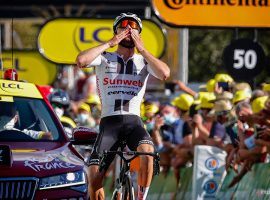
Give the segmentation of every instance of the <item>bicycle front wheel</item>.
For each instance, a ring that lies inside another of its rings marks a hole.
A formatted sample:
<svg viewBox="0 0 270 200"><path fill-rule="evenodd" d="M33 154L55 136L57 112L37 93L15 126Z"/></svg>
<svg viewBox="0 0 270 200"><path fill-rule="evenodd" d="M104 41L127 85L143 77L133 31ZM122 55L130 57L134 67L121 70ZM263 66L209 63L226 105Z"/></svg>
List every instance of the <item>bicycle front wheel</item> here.
<svg viewBox="0 0 270 200"><path fill-rule="evenodd" d="M125 181L125 183L123 187L123 200L135 200L134 193L134 189L132 185L132 182L130 177L126 176Z"/></svg>

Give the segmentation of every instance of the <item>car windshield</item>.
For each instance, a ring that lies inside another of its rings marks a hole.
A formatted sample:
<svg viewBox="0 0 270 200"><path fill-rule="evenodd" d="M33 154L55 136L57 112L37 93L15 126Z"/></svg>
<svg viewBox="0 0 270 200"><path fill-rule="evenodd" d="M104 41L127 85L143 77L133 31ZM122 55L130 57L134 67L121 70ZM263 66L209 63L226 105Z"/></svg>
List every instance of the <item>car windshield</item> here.
<svg viewBox="0 0 270 200"><path fill-rule="evenodd" d="M0 141L21 141L25 142L29 141L58 141L62 139L59 128L54 122L53 119L43 99L38 99L27 98L13 97L15 98L9 97L13 100L6 101L0 99Z"/></svg>

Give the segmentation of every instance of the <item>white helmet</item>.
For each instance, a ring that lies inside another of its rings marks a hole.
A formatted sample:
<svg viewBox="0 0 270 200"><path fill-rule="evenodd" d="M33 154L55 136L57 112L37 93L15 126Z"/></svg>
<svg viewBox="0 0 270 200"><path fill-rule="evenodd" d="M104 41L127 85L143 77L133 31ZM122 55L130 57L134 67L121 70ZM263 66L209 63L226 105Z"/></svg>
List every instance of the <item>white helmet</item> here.
<svg viewBox="0 0 270 200"><path fill-rule="evenodd" d="M142 24L141 19L135 14L131 13L127 12L129 13L122 13L118 16L115 19L115 20L113 24L113 30L115 34L116 32L116 28L119 23L124 19L131 19L137 22L140 28L139 33L142 31Z"/></svg>

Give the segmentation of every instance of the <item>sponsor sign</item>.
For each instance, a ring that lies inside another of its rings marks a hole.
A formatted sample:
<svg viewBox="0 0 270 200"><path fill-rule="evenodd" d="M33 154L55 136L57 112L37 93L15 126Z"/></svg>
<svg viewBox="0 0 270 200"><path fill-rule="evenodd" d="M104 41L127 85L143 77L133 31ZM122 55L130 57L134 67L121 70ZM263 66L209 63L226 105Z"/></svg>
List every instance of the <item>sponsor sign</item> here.
<svg viewBox="0 0 270 200"><path fill-rule="evenodd" d="M98 45L107 41L113 37L113 19L89 19L59 18L47 22L43 27L40 32L38 38L38 46L40 53L50 60L57 63L68 64L74 64L77 56L80 52L84 50ZM143 29L141 35L143 41L145 46L153 55L157 57L161 57L165 49L166 42L163 30L157 24L152 21L148 20L143 20ZM108 49L108 51L115 51L116 47Z"/></svg>
<svg viewBox="0 0 270 200"><path fill-rule="evenodd" d="M203 186L203 190L207 193L205 194L210 194L210 195L216 192L216 191L218 187L218 183L214 180L210 180L206 182L205 183Z"/></svg>
<svg viewBox="0 0 270 200"><path fill-rule="evenodd" d="M13 56L11 51L4 51L2 55L4 69L13 68L17 70L18 74L19 80L25 80L25 81L41 85L47 85L52 84L56 77L57 73L57 68L56 64L50 62L40 55L38 51L31 51L13 50ZM0 71L0 77L2 77L2 71Z"/></svg>
<svg viewBox="0 0 270 200"><path fill-rule="evenodd" d="M229 74L236 80L247 80L247 81L253 78L259 74L264 68L265 67L266 59L264 51L260 45L252 40L248 39L237 39L239 40L235 40L229 45L224 49L223 56L223 62Z"/></svg>
<svg viewBox="0 0 270 200"><path fill-rule="evenodd" d="M170 25L177 26L202 26L225 27L270 27L270 0L152 0L152 5L155 12L158 17L164 22Z"/></svg>
<svg viewBox="0 0 270 200"><path fill-rule="evenodd" d="M217 168L218 170L219 164L218 158L217 160L215 157L212 157L208 158L205 162L205 167L210 170L213 171L215 171Z"/></svg>
<svg viewBox="0 0 270 200"><path fill-rule="evenodd" d="M34 84L30 83L21 82L13 81L6 80L0 79L0 96L2 100L3 96L18 96L23 97L38 98L42 98L41 94L40 93ZM11 101L5 98L4 100L6 100Z"/></svg>
<svg viewBox="0 0 270 200"><path fill-rule="evenodd" d="M195 148L193 175L192 190L192 200L199 199L215 199L218 191L226 175L225 164L226 152L216 147L209 146L203 145L196 145Z"/></svg>

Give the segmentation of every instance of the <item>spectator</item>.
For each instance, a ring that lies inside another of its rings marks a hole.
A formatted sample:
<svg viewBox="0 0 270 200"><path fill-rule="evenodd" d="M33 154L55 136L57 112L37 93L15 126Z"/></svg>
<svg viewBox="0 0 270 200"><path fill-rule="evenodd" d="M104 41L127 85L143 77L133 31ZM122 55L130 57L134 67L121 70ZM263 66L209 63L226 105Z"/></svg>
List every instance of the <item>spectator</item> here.
<svg viewBox="0 0 270 200"><path fill-rule="evenodd" d="M222 144L227 138L226 129L224 125L228 120L228 116L232 108L232 106L230 102L225 100L220 100L215 102L213 110L215 114L215 120L211 128L210 133L210 137L209 135L210 140L209 141L209 145L213 145L222 148Z"/></svg>
<svg viewBox="0 0 270 200"><path fill-rule="evenodd" d="M232 100L233 104L236 105L237 103L245 101L245 102L249 102L251 97L251 94L244 90L238 90L234 95L233 99Z"/></svg>
<svg viewBox="0 0 270 200"><path fill-rule="evenodd" d="M265 106L265 102L267 101L268 97L266 96L262 96L260 97L259 97L253 100L251 106L252 104L252 109L254 113L259 113Z"/></svg>
<svg viewBox="0 0 270 200"><path fill-rule="evenodd" d="M177 109L179 113L179 115L183 121L182 130L178 130L180 134L181 132L182 142L176 145L173 150L171 165L172 165L176 179L177 185L179 184L180 180L180 172L179 168L185 165L186 163L190 158L190 148L192 144L192 131L190 126L191 124L191 118L189 114L189 111L191 107L194 102L194 100L192 96L188 94L181 94L180 96L175 99L174 98L173 104Z"/></svg>
<svg viewBox="0 0 270 200"><path fill-rule="evenodd" d="M56 89L50 94L48 98L54 110L61 122L69 138L70 137L71 139L72 129L76 127L76 125L72 118L71 118L69 109L70 107L70 99L68 93L61 89Z"/></svg>
<svg viewBox="0 0 270 200"><path fill-rule="evenodd" d="M234 83L232 87L233 87L233 93L236 93L238 91L243 91L247 93L245 94L251 95L252 91L252 90L249 84L245 82L240 82L242 83Z"/></svg>
<svg viewBox="0 0 270 200"><path fill-rule="evenodd" d="M76 122L79 124L77 125L90 127L95 127L95 121L90 115L91 112L90 107L89 105L85 103L81 103L81 104L78 109L78 114L76 120Z"/></svg>
<svg viewBox="0 0 270 200"><path fill-rule="evenodd" d="M85 102L87 104L90 106L91 114L94 120L95 120L95 124L94 128L97 130L99 130L99 126L101 118L101 103L98 95L94 94L90 94Z"/></svg>
<svg viewBox="0 0 270 200"><path fill-rule="evenodd" d="M155 122L155 117L158 111L159 111L159 107L154 103L147 103L147 105L145 105L144 110L144 115L143 120L145 124L146 128L146 129L152 137L152 132L154 128Z"/></svg>
<svg viewBox="0 0 270 200"><path fill-rule="evenodd" d="M212 108L213 110L214 105L215 104L211 103L214 99L215 101L215 97L213 93L208 93L208 95L206 95L202 98L201 102L196 108L198 111L199 109L199 114L195 115L194 114L193 121L193 145L198 144L206 144L208 138L213 124L214 117L210 112Z"/></svg>

